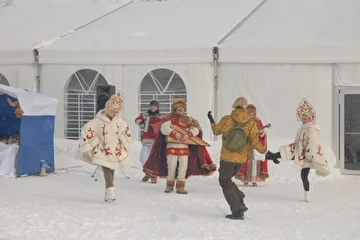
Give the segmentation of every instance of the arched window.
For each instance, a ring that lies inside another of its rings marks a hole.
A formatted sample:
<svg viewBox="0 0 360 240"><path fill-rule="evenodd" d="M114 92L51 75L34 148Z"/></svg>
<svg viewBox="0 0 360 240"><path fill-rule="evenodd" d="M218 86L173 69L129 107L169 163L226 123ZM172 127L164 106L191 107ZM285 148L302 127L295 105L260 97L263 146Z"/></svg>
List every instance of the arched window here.
<svg viewBox="0 0 360 240"><path fill-rule="evenodd" d="M151 100L158 100L160 104L160 112L164 114L170 113L173 100L178 98L182 98L186 100L186 87L183 80L178 74L171 70L162 68L160 69L156 69L146 74L141 83L140 87L139 100L140 104L139 111L144 112L149 109L149 104ZM142 129L140 129L141 134Z"/></svg>
<svg viewBox="0 0 360 240"><path fill-rule="evenodd" d="M3 74L0 73L0 84L8 86L10 86L9 82L8 81Z"/></svg>
<svg viewBox="0 0 360 240"><path fill-rule="evenodd" d="M171 70L167 69L156 69L146 74L141 83L140 88L140 111L143 112L149 110L149 102L154 99L159 101L160 105L160 109L162 113L170 113L172 103L174 99L179 98L184 98L186 101L186 87L182 79L178 74Z"/></svg>
<svg viewBox="0 0 360 240"><path fill-rule="evenodd" d="M101 74L96 71L89 69L81 69L70 76L67 84L65 96L65 116L67 120L65 123L65 137L69 139L79 139L80 133L82 126L95 117L96 111L96 87L99 85L106 85L107 83L106 79Z"/></svg>

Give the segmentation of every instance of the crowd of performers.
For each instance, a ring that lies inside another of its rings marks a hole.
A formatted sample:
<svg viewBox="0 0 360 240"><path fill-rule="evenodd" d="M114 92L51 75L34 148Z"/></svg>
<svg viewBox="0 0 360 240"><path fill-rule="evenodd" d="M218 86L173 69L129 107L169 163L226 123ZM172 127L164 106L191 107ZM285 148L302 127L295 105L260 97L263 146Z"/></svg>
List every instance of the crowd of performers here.
<svg viewBox="0 0 360 240"><path fill-rule="evenodd" d="M244 214L248 209L244 201L245 195L232 180L234 176L246 185L257 186L258 182L262 182L269 178L268 169L268 159L276 164L280 163L279 159L286 160L293 160L295 167L300 170L305 194L304 200L309 202L309 193L310 187L308 179L310 169L316 169L317 174L325 176L330 173L328 164L319 141L319 127L315 122L315 111L309 102L305 99L299 104L296 114L298 119L302 124L293 142L280 147L278 152L274 153L267 150L267 135L266 130L271 124L264 125L258 117L255 105L249 104L245 98L239 97L233 103L231 113L222 117L217 124L209 110L208 115L213 134L222 136L222 143L219 168L219 182L226 200L230 207L231 213L226 218L244 220ZM186 114L187 105L184 99L175 99L171 107L171 113L166 116L160 113L159 102L153 99L150 103L148 111L140 114L134 121L138 126L143 128L141 139L142 147L140 155L140 160L145 175L142 179L143 183L149 181L156 185L158 177L166 178L165 193L172 193L175 188L177 194L187 194L186 181L190 176L208 176L214 173L217 167L211 158L206 148L209 144L202 139L202 128L197 120ZM79 149L81 159L97 166L101 166L104 173L105 185L105 201L112 202L116 200L114 184L114 171L129 165L129 152L131 136L128 124L120 118L119 114L123 107L123 96L119 90L106 102L104 109L98 112L95 118L82 127Z"/></svg>

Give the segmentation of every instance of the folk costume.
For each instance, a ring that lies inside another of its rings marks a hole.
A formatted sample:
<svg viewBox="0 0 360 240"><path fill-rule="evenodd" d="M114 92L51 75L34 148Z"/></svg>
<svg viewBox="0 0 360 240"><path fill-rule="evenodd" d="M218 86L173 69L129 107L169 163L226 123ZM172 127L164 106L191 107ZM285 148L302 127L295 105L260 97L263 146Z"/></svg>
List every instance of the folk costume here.
<svg viewBox="0 0 360 240"><path fill-rule="evenodd" d="M153 99L150 103L150 109L146 112L142 113L135 119L135 123L139 126L143 126L143 131L141 135L141 140L142 146L140 154L140 161L142 165L143 166L148 158L150 152L156 135L154 129L152 125L158 122L165 117L159 112L159 102ZM142 179L143 183L151 179L151 183L156 183L157 181L157 176L148 174L149 173L145 173L145 175ZM150 110L153 108L157 110L154 111Z"/></svg>
<svg viewBox="0 0 360 240"><path fill-rule="evenodd" d="M264 182L269 177L268 170L268 162L265 158L265 156L262 160L258 161L254 155L254 149L251 147L249 147L247 156L247 160L239 171L235 176L235 178L241 181L246 185L250 182L252 182L253 186L257 186L257 182ZM256 123L257 127L259 131L259 140L260 144L266 147L267 145L267 134L265 130L264 131L264 126L262 122L256 115L256 108L254 104L249 104L246 108L248 112L252 114L253 118L252 118Z"/></svg>
<svg viewBox="0 0 360 240"><path fill-rule="evenodd" d="M129 165L129 152L131 137L128 124L119 117L119 113L123 107L123 98L120 92L117 92L106 102L105 109L98 112L95 118L84 125L81 130L81 137L79 145L79 149L80 159L94 165L101 166L104 172L104 176L106 184L105 195L105 201L115 201L114 174L114 170L125 167ZM109 116L113 113L113 117Z"/></svg>
<svg viewBox="0 0 360 240"><path fill-rule="evenodd" d="M310 187L308 177L310 169L315 169L317 174L321 176L326 176L330 174L330 170L327 159L324 155L320 141L320 135L319 137L320 127L315 122L316 118L316 114L312 106L307 99L303 99L296 110L297 119L301 121L304 116L309 118L310 121L302 124L296 135L294 142L280 147L279 152L275 153L268 152L266 155L268 159L280 158L283 160L289 159L294 160L294 167L301 171L301 177L304 189L304 201L310 201L309 194Z"/></svg>
<svg viewBox="0 0 360 240"><path fill-rule="evenodd" d="M266 152L267 148L259 142L259 131L254 120L252 120L246 110L247 104L247 100L241 96L233 102L233 110L230 115L227 115L222 118L219 123L216 123L213 118L210 110L208 113L208 117L210 121L212 130L214 135L222 135L223 137L221 152L220 157L219 180L220 185L222 188L224 197L229 205L232 213L226 216L226 218L244 220L244 212L248 210L244 202L245 195L232 180L232 177L240 170L242 166L247 160L249 148L255 149L259 152L262 153ZM227 148L225 143L228 135L235 124L241 124L247 140L245 145L240 151L233 151Z"/></svg>
<svg viewBox="0 0 360 240"><path fill-rule="evenodd" d="M182 99L176 99L172 105L172 112L159 124L154 128L159 130L152 149L148 159L144 166L144 170L150 174L156 175L162 177L166 177L167 179L165 192L167 193L171 192L176 184L177 193L186 194L185 186L185 182L188 177L195 175L201 175L206 176L211 174L216 170L216 166L213 162L204 146L192 145L187 144L185 141L179 143L167 141L169 137L175 139L177 133L175 130L177 127L187 132L189 138L196 136L202 139L202 132L199 123L191 117L176 112L180 107L186 110L186 102Z"/></svg>

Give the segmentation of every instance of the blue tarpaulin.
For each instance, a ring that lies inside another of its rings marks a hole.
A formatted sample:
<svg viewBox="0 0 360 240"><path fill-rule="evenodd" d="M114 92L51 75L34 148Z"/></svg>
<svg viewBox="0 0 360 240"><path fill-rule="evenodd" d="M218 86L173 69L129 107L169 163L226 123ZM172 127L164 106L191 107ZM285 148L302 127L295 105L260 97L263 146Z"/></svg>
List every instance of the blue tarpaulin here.
<svg viewBox="0 0 360 240"><path fill-rule="evenodd" d="M36 93L16 88L0 85L0 137L4 138L9 137L19 137L19 151L16 159L15 166L17 176L29 174L35 174L40 172L40 161L44 159L49 166L48 171L54 171L55 164L54 161L54 128L56 107L58 100ZM20 110L21 114L19 115Z"/></svg>

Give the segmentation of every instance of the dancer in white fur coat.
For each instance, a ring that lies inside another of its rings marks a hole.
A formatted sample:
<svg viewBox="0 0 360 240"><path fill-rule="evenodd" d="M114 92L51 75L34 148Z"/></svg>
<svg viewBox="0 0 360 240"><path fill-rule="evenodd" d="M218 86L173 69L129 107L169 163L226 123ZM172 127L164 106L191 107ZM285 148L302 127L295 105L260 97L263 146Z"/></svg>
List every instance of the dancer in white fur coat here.
<svg viewBox="0 0 360 240"><path fill-rule="evenodd" d="M266 155L266 159L276 159L280 158L283 160L289 159L294 160L294 167L299 170L301 170L301 177L305 191L304 196L304 201L310 201L309 196L310 185L308 179L310 169L315 169L317 175L326 176L330 174L330 168L327 160L324 155L319 135L320 129L319 125L315 124L316 115L310 103L304 98L297 109L297 114L298 120L302 122L302 124L297 134L294 142L280 147L279 152L275 153L268 151Z"/></svg>
<svg viewBox="0 0 360 240"><path fill-rule="evenodd" d="M128 166L129 162L129 152L131 137L128 124L119 117L119 113L123 106L123 99L121 93L117 92L106 102L105 109L98 112L95 118L83 126L81 132L81 137L79 147L80 159L94 165L101 166L103 171L106 185L105 194L105 201L115 201L114 172L116 169Z"/></svg>

